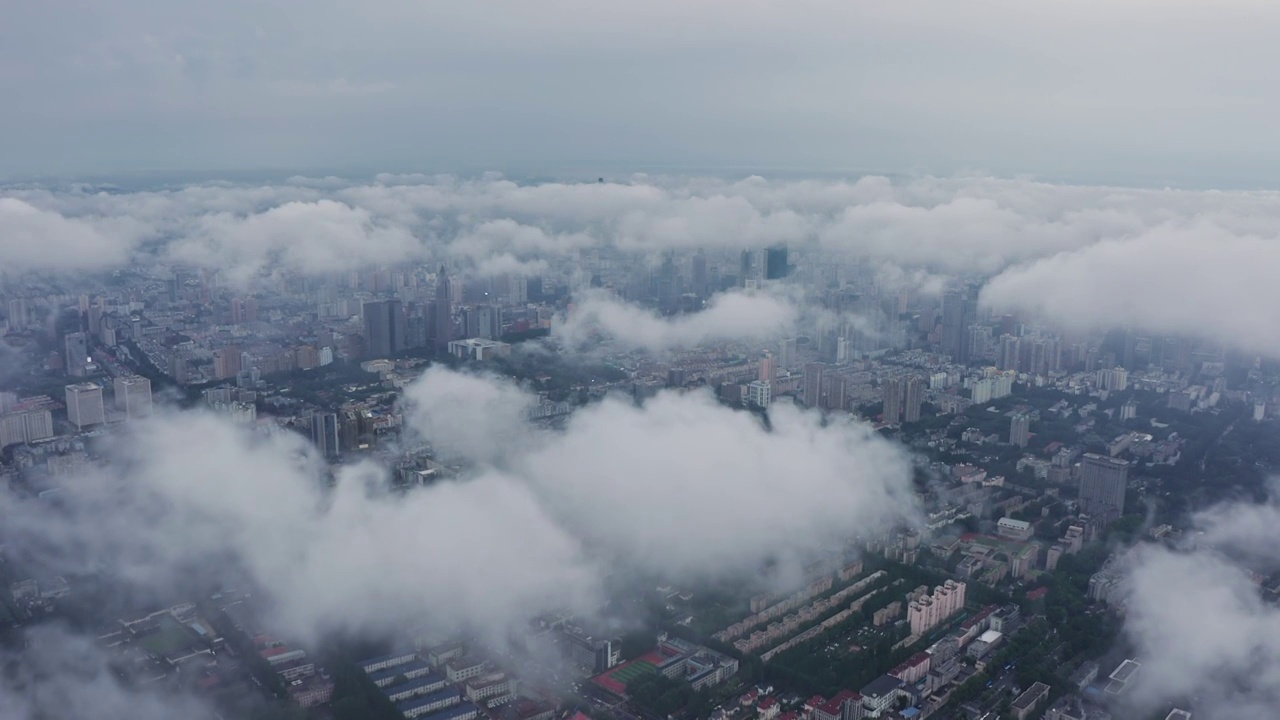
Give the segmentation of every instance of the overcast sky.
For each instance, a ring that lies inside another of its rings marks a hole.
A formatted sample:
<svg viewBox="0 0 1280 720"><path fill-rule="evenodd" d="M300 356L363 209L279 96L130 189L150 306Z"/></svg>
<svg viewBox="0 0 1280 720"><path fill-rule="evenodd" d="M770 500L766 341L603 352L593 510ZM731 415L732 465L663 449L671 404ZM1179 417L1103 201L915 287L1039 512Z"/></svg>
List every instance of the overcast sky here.
<svg viewBox="0 0 1280 720"><path fill-rule="evenodd" d="M1022 0L782 1L760 0L316 0L263 3L246 0L49 0L7 3L0 28L1 174L119 172L146 169L222 172L259 169L490 170L593 174L645 168L881 172L981 170L1093 181L1249 186L1274 185L1280 152L1273 142L1280 115L1280 90L1270 76L1280 61L1280 4L1269 0Z"/></svg>

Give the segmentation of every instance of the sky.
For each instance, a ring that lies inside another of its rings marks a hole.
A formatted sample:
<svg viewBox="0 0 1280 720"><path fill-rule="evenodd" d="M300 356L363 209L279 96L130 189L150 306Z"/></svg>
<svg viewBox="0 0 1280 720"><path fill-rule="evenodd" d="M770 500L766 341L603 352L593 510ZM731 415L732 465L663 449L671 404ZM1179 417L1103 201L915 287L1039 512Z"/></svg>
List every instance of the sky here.
<svg viewBox="0 0 1280 720"><path fill-rule="evenodd" d="M11 4L0 27L0 93L9 109L0 115L0 177L140 172L235 172L282 169L456 172L487 169L590 176L642 169L801 172L954 172L966 170L1128 184L1251 187L1277 184L1273 129L1280 114L1280 92L1269 76L1280 60L1280 5L1264 0L1110 0L842 2L749 0L539 0L534 2L286 0L282 2L121 0L113 3L53 0Z"/></svg>

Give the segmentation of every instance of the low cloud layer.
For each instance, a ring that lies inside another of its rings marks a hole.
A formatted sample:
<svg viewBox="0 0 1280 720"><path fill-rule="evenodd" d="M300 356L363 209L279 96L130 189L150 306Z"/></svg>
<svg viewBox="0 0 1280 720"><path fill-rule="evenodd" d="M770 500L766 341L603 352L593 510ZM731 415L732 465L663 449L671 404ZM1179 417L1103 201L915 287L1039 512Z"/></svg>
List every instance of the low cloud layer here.
<svg viewBox="0 0 1280 720"><path fill-rule="evenodd" d="M961 274L990 281L983 297L988 306L1078 328L1129 324L1150 332L1197 336L1268 354L1280 353L1280 339L1266 270L1276 265L1280 236L1280 194L1077 186L977 176L893 179L868 175L855 181L677 178L637 175L611 182L519 182L490 174L477 179L416 175L381 175L370 181L295 178L278 185L207 184L151 191L105 192L90 186L43 187L19 186L0 189L0 235L22 239L5 254L6 265L22 271L108 269L139 262L187 263L219 270L227 282L246 283L258 274L280 271L314 274L406 261L445 262L458 271L479 276L564 275L575 288L586 279L566 269L652 263L666 250L706 250L728 275L736 272L734 252L785 243L798 267L816 270L825 263L867 259L900 280L936 293L940 274ZM668 327L650 322L645 314L586 296L582 318L676 345L711 332L702 319ZM739 297L712 308L735 322L741 310L758 310L765 325L786 318Z"/></svg>
<svg viewBox="0 0 1280 720"><path fill-rule="evenodd" d="M796 306L783 297L762 293L731 292L715 296L703 310L665 318L652 311L621 301L602 291L579 294L566 316L553 327L553 335L572 347L581 345L593 336L608 340L616 347L659 351L692 346L711 341L763 341L780 336L795 325L799 312Z"/></svg>
<svg viewBox="0 0 1280 720"><path fill-rule="evenodd" d="M154 687L139 688L123 683L110 666L110 658L89 639L56 626L34 628L25 635L28 646L19 657L8 650L0 651L0 662L6 671L0 675L0 716L9 720L38 720L55 717L90 717L108 720L168 720L177 716L194 720L213 720L218 716L199 700L176 693L165 693Z"/></svg>
<svg viewBox="0 0 1280 720"><path fill-rule="evenodd" d="M1196 515L1193 525L1193 537L1188 548L1176 550L1154 545L1138 546L1123 559L1126 574L1125 632L1144 666L1127 702L1138 712L1147 712L1173 702L1194 704L1196 717L1217 720L1247 714L1270 715L1280 703L1280 608L1264 600L1257 579L1280 568L1273 551L1280 537L1280 507L1274 501L1262 504L1226 502Z"/></svg>
<svg viewBox="0 0 1280 720"><path fill-rule="evenodd" d="M56 507L33 499L8 508L7 536L43 564L69 574L110 566L133 587L181 593L176 577L227 557L265 590L279 631L304 639L342 630L394 634L408 626L463 627L500 639L542 608L591 612L598 601L599 582L610 569L624 566L691 582L713 575L754 572L768 560L791 560L845 538L915 518L906 454L856 423L821 424L815 414L779 408L768 431L752 416L720 406L707 394L662 394L641 407L610 400L581 410L562 431L533 430L520 425L530 397L507 381L434 370L409 389L409 425L471 468L461 478L398 495L387 493L387 470L369 462L341 468L330 491L308 444L294 433L250 434L215 417L189 411L151 420L113 445L108 470L79 478Z"/></svg>

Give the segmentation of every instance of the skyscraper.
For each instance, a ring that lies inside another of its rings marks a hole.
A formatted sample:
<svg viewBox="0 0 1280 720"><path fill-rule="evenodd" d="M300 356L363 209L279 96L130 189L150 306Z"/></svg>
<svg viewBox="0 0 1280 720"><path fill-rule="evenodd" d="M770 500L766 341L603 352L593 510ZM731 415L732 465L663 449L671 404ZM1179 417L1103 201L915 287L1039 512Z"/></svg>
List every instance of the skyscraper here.
<svg viewBox="0 0 1280 720"><path fill-rule="evenodd" d="M825 365L821 363L807 363L804 368L803 379L803 403L805 407L812 408L818 406L822 389Z"/></svg>
<svg viewBox="0 0 1280 720"><path fill-rule="evenodd" d="M1028 444L1029 438L1030 416L1024 413L1015 413L1011 418L1009 444L1024 448Z"/></svg>
<svg viewBox="0 0 1280 720"><path fill-rule="evenodd" d="M915 422L920 420L923 401L925 382L923 378L917 376L909 379L906 384L905 391L905 402L903 408L903 422Z"/></svg>
<svg viewBox="0 0 1280 720"><path fill-rule="evenodd" d="M453 302L451 282L446 273L445 268L442 264L438 271L434 306L435 320L433 324L434 328L433 348L436 358L444 358L448 353L448 345L453 339L452 313Z"/></svg>
<svg viewBox="0 0 1280 720"><path fill-rule="evenodd" d="M366 356L376 358L388 357L405 350L406 322L401 300L387 300L363 303L362 311L364 316Z"/></svg>
<svg viewBox="0 0 1280 720"><path fill-rule="evenodd" d="M776 377L776 367L774 358L772 354L766 351L763 354L760 360L757 380L763 382L772 383Z"/></svg>
<svg viewBox="0 0 1280 720"><path fill-rule="evenodd" d="M115 409L125 412L127 418L131 419L144 417L150 414L152 407L152 402L150 381L146 378L138 376L118 377L114 380Z"/></svg>
<svg viewBox="0 0 1280 720"><path fill-rule="evenodd" d="M765 251L765 259L764 276L766 280L776 280L784 278L789 274L788 255L787 246L783 245L770 248Z"/></svg>
<svg viewBox="0 0 1280 720"><path fill-rule="evenodd" d="M882 384L883 398L883 422L894 426L900 423L902 415L902 405L904 390L903 379L896 377L885 379Z"/></svg>
<svg viewBox="0 0 1280 720"><path fill-rule="evenodd" d="M791 369L795 365L798 353L797 340L794 338L783 339L779 344L778 365L784 369Z"/></svg>
<svg viewBox="0 0 1280 720"><path fill-rule="evenodd" d="M942 350L951 356L953 361L960 362L965 338L964 332L967 325L965 321L965 299L961 290L951 289L944 294L942 304L942 321L941 342Z"/></svg>
<svg viewBox="0 0 1280 720"><path fill-rule="evenodd" d="M691 291L698 296L705 299L709 294L709 287L706 255L702 249L699 249L692 258L691 279Z"/></svg>
<svg viewBox="0 0 1280 720"><path fill-rule="evenodd" d="M1093 453L1084 454L1080 467L1080 481L1079 490L1081 511L1090 515L1100 517L1105 523L1119 519L1123 514L1129 462Z"/></svg>
<svg viewBox="0 0 1280 720"><path fill-rule="evenodd" d="M81 377L87 374L87 361L88 357L87 336L82 332L68 333L65 338L65 354L66 370L69 376Z"/></svg>
<svg viewBox="0 0 1280 720"><path fill-rule="evenodd" d="M66 386L65 390L68 419L79 429L105 422L105 412L102 387L93 383L81 383Z"/></svg>
<svg viewBox="0 0 1280 720"><path fill-rule="evenodd" d="M213 354L214 375L217 380L233 378L241 371L242 354L239 347L234 345L216 349Z"/></svg>
<svg viewBox="0 0 1280 720"><path fill-rule="evenodd" d="M340 442L338 424L338 415L333 412L316 412L311 417L311 427L312 441L323 456L327 458L333 458L339 456Z"/></svg>

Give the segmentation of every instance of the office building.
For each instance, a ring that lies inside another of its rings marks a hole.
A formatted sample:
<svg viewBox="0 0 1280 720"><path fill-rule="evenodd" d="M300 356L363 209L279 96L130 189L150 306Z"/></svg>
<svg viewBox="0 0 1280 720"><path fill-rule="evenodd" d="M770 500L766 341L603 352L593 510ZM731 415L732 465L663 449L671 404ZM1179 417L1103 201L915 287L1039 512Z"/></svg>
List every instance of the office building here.
<svg viewBox="0 0 1280 720"><path fill-rule="evenodd" d="M69 421L81 430L87 427L101 424L105 422L105 410L103 398L103 388L93 383L71 384L65 387L67 412Z"/></svg>
<svg viewBox="0 0 1280 720"><path fill-rule="evenodd" d="M1079 499L1081 511L1086 514L1100 518L1104 522L1111 522L1118 519L1123 515L1129 463L1123 460L1088 452L1083 457L1080 467Z"/></svg>
<svg viewBox="0 0 1280 720"><path fill-rule="evenodd" d="M1028 443L1030 435L1030 416L1025 413L1014 413L1011 418L1009 439L1009 443L1018 447L1025 448Z"/></svg>
<svg viewBox="0 0 1280 720"><path fill-rule="evenodd" d="M406 321L402 304L398 299L363 303L362 309L364 320L366 356L373 358L390 357L405 350Z"/></svg>
<svg viewBox="0 0 1280 720"><path fill-rule="evenodd" d="M764 256L765 261L764 276L765 280L778 280L784 278L789 274L788 255L788 251L786 246L776 246L765 251Z"/></svg>
<svg viewBox="0 0 1280 720"><path fill-rule="evenodd" d="M311 417L311 434L313 443L325 458L336 458L340 452L339 424L337 414L332 412L316 412Z"/></svg>
<svg viewBox="0 0 1280 720"><path fill-rule="evenodd" d="M0 449L10 445L34 442L53 437L52 413L47 408L18 406L0 416Z"/></svg>
<svg viewBox="0 0 1280 720"><path fill-rule="evenodd" d="M691 278L691 291L700 298L706 298L709 294L709 280L707 263L707 259L704 251L700 248L694 255L692 259Z"/></svg>
<svg viewBox="0 0 1280 720"><path fill-rule="evenodd" d="M87 368L90 363L88 356L88 346L86 334L81 332L67 334L64 338L66 371L68 375L75 377L82 377L88 374Z"/></svg>
<svg viewBox="0 0 1280 720"><path fill-rule="evenodd" d="M144 417L150 414L152 407L151 385L148 379L140 376L116 377L114 383L114 397L116 409L124 412L127 418L132 419Z"/></svg>

